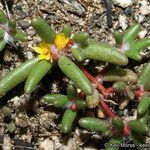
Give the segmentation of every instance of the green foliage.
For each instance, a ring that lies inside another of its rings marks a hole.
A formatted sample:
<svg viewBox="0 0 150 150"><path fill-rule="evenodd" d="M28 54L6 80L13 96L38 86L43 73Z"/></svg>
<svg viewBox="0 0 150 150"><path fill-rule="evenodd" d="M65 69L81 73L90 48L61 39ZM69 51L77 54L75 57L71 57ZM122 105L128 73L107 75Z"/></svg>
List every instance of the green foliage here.
<svg viewBox="0 0 150 150"><path fill-rule="evenodd" d="M138 114L141 115L145 114L149 109L150 104L150 100L148 94L146 93L142 96L137 108Z"/></svg>
<svg viewBox="0 0 150 150"><path fill-rule="evenodd" d="M123 121L120 117L116 117L112 119L112 125L116 128L121 131L123 131L124 127L124 125Z"/></svg>
<svg viewBox="0 0 150 150"><path fill-rule="evenodd" d="M128 123L128 125L132 132L134 132L138 134L148 134L149 130L149 126L146 124L145 124L138 120L130 120Z"/></svg>
<svg viewBox="0 0 150 150"><path fill-rule="evenodd" d="M64 114L61 122L61 128L60 128L63 133L67 133L71 132L71 131L73 127L73 123L76 117L77 113L76 111L73 111L69 109L67 109Z"/></svg>
<svg viewBox="0 0 150 150"><path fill-rule="evenodd" d="M56 43L57 34L55 32L42 18L37 17L32 19L31 24L41 38L46 44L44 45L50 45L47 49L44 47L41 53L46 55L48 49L50 56L49 60L44 59L40 60L36 58L25 62L6 74L0 81L0 96L2 96L20 83L25 82L24 90L26 94L30 94L34 91L36 87L44 77L44 76L50 72L55 63L57 63L60 69L71 81L66 90L67 95L59 94L46 94L43 98L46 102L57 108L62 108L64 112L60 126L60 130L64 133L70 133L75 125L75 119L81 127L91 131L102 133L102 135L107 137L109 140L105 150L118 149L123 137L125 134L126 124L128 131L128 136L132 136L133 142L138 143L140 138L145 136L149 131L148 121L150 100L149 100L150 80L150 62L145 66L140 76L139 76L130 69L130 65L129 59L140 61L142 60L141 51L149 46L150 46L150 39L146 38L139 40L136 39L141 28L141 24L135 24L128 29L125 33L117 32L113 34L117 45L121 47L121 50L112 46L108 43L100 43L94 39L90 39L88 32L79 32L71 36L71 26L63 26L61 33L65 35L64 40L58 39L59 44L63 45L66 39L68 43L61 49L59 49ZM113 99L113 94L125 95L128 100L140 99L137 109L138 115L137 120L125 121L114 113L105 102L105 100ZM16 28L16 22L12 20L8 20L4 12L0 10L0 23L2 24L12 31L10 35L14 40L27 41L27 35L21 30ZM98 64L102 62L107 62L106 72L101 75L103 77L93 77L92 75L84 73L84 59L94 60ZM101 119L93 117L85 117L79 118L78 114L85 112L89 108L92 110L97 109L98 106L104 114L109 117L109 121L106 119ZM8 31L4 29L0 29L0 52L8 42L4 37ZM8 125L9 132L13 133L15 129L15 124L13 123ZM114 148L108 146L112 144L117 144L118 146ZM111 86L108 89L103 82L107 82L106 86ZM76 89L78 88L82 91L80 92ZM116 133L111 131L116 129ZM41 49L37 45L37 49ZM101 79L103 83L100 83Z"/></svg>
<svg viewBox="0 0 150 150"><path fill-rule="evenodd" d="M149 63L145 65L142 72L139 77L137 84L139 86L143 86L145 90L150 90L150 62L147 62Z"/></svg>
<svg viewBox="0 0 150 150"><path fill-rule="evenodd" d="M25 86L24 91L29 94L33 92L35 88L44 76L51 70L52 66L51 62L50 62L46 60L42 60L40 61L36 64L34 65L29 75L25 84Z"/></svg>
<svg viewBox="0 0 150 150"><path fill-rule="evenodd" d="M104 120L92 117L83 117L85 118L81 118L78 122L80 126L86 129L93 131L102 132L103 134L108 136L109 133L110 135L110 130L109 126L105 120L104 122Z"/></svg>
<svg viewBox="0 0 150 150"><path fill-rule="evenodd" d="M12 20L8 20L6 15L3 10L0 10L0 51L1 51L6 47L4 46L8 43L9 44L15 45L14 44L15 39L16 41L20 41L24 42L27 41L28 37L27 39L27 34L20 29L19 30L16 26L16 21L11 19Z"/></svg>
<svg viewBox="0 0 150 150"><path fill-rule="evenodd" d="M65 56L61 56L58 62L58 64L63 73L74 82L76 86L80 88L83 92L89 95L91 95L93 91L92 85L91 84L87 78L83 73L78 67L75 63L73 63L70 59Z"/></svg>
<svg viewBox="0 0 150 150"><path fill-rule="evenodd" d="M119 66L124 66L128 64L128 58L122 53L118 51L118 50L107 43L92 43L88 45L89 46L85 48L81 51L84 58L84 59L89 58L87 59L92 59L102 61L108 62L114 64L121 65Z"/></svg>
<svg viewBox="0 0 150 150"><path fill-rule="evenodd" d="M126 83L122 81L118 81L114 83L113 86L114 90L118 92L120 92L124 91L126 87Z"/></svg>
<svg viewBox="0 0 150 150"><path fill-rule="evenodd" d="M132 71L133 70L128 69L124 69L119 67L111 66L106 74L104 75L103 80L109 82L115 82L120 81L127 82L129 81L135 83L137 82L138 78L137 74Z"/></svg>
<svg viewBox="0 0 150 150"><path fill-rule="evenodd" d="M48 43L48 42L53 43L55 39L56 35L55 31L41 18L39 16L38 18L34 18L32 19L31 24L36 31L39 36L40 36L42 40Z"/></svg>
<svg viewBox="0 0 150 150"><path fill-rule="evenodd" d="M71 36L71 27L67 25L64 25L62 30L62 34L63 32L65 36L70 38Z"/></svg>
<svg viewBox="0 0 150 150"><path fill-rule="evenodd" d="M27 78L30 72L33 67L38 61L37 59L32 59L34 60L28 60L27 62L23 63L19 66L13 70L9 72L0 80L0 96L1 96L6 93L12 89L20 83L25 81Z"/></svg>

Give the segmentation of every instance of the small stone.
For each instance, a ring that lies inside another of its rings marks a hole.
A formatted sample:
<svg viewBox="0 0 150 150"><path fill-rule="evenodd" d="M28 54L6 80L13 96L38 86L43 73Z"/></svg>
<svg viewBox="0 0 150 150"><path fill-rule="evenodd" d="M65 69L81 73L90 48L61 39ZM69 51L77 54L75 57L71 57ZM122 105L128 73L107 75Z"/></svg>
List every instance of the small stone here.
<svg viewBox="0 0 150 150"><path fill-rule="evenodd" d="M13 121L9 123L7 127L7 130L11 133L13 133L15 131L16 127L14 122Z"/></svg>
<svg viewBox="0 0 150 150"><path fill-rule="evenodd" d="M125 10L125 12L127 16L131 16L132 12L132 7L127 7Z"/></svg>
<svg viewBox="0 0 150 150"><path fill-rule="evenodd" d="M150 14L150 4L147 0L143 0L139 3L141 3L140 12L142 15L146 15Z"/></svg>
<svg viewBox="0 0 150 150"><path fill-rule="evenodd" d="M26 21L22 20L21 19L18 23L19 26L23 28L21 29L26 29L31 25Z"/></svg>
<svg viewBox="0 0 150 150"><path fill-rule="evenodd" d="M40 143L39 149L42 150L54 150L54 145L53 141L47 139L45 140L44 141Z"/></svg>
<svg viewBox="0 0 150 150"><path fill-rule="evenodd" d="M2 114L3 112L4 117L6 117L10 118L11 116L12 110L8 107L4 106L2 109Z"/></svg>
<svg viewBox="0 0 150 150"><path fill-rule="evenodd" d="M139 13L138 11L134 16L135 17L135 21L136 20L140 23L144 21L145 16L140 14Z"/></svg>
<svg viewBox="0 0 150 150"><path fill-rule="evenodd" d="M7 135L5 135L4 140L4 142L2 148L4 150L12 150L13 148L12 142L10 137Z"/></svg>
<svg viewBox="0 0 150 150"><path fill-rule="evenodd" d="M134 1L132 0L112 0L114 4L115 5L119 6L123 8L126 8L133 5Z"/></svg>
<svg viewBox="0 0 150 150"><path fill-rule="evenodd" d="M35 30L28 28L26 31L26 33L32 37L36 34Z"/></svg>
<svg viewBox="0 0 150 150"><path fill-rule="evenodd" d="M144 30L140 31L138 35L140 39L143 39L146 35L148 31L147 30Z"/></svg>
<svg viewBox="0 0 150 150"><path fill-rule="evenodd" d="M26 115L21 113L17 116L19 117L16 117L15 121L16 125L21 127L24 128L28 126L28 119Z"/></svg>
<svg viewBox="0 0 150 150"><path fill-rule="evenodd" d="M128 24L126 16L122 15L119 15L119 23L123 30L125 30L128 26Z"/></svg>
<svg viewBox="0 0 150 150"><path fill-rule="evenodd" d="M32 52L28 51L26 52L25 53L25 54L27 58L28 59L32 59L34 56Z"/></svg>

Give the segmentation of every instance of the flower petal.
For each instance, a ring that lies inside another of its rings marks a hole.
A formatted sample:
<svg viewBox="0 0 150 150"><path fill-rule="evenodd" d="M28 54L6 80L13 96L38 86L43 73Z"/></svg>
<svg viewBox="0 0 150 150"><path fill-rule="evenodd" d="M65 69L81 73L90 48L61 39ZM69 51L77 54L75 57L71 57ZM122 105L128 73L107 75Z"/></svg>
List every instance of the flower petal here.
<svg viewBox="0 0 150 150"><path fill-rule="evenodd" d="M45 59L45 55L40 54L42 55L38 55L38 59L41 60Z"/></svg>
<svg viewBox="0 0 150 150"><path fill-rule="evenodd" d="M39 54L43 52L43 51L40 47L36 46L37 47L32 47L32 48L35 52L39 53Z"/></svg>
<svg viewBox="0 0 150 150"><path fill-rule="evenodd" d="M66 36L62 33L56 35L55 44L58 49L62 50L64 47L65 49L65 47L69 41L69 38L68 37L64 37Z"/></svg>

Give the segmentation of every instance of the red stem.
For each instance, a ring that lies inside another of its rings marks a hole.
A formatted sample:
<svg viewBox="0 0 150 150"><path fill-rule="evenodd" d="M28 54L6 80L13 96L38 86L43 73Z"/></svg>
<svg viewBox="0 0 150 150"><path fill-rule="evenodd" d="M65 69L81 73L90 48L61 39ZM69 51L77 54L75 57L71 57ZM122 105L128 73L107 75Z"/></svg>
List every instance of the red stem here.
<svg viewBox="0 0 150 150"><path fill-rule="evenodd" d="M106 116L110 118L114 118L115 116L115 114L104 101L103 99L100 99L99 102L102 107L103 111L105 112Z"/></svg>
<svg viewBox="0 0 150 150"><path fill-rule="evenodd" d="M124 124L124 136L128 136L132 133L131 132L127 124Z"/></svg>
<svg viewBox="0 0 150 150"><path fill-rule="evenodd" d="M105 87L100 83L99 83L98 79L93 76L88 72L84 69L82 67L81 69L83 72L91 82L95 84L96 88L104 95L107 95Z"/></svg>
<svg viewBox="0 0 150 150"><path fill-rule="evenodd" d="M81 91L78 93L81 98L85 98L86 96L86 94Z"/></svg>
<svg viewBox="0 0 150 150"><path fill-rule="evenodd" d="M107 93L110 94L116 91L114 89L113 87L110 87L106 89Z"/></svg>

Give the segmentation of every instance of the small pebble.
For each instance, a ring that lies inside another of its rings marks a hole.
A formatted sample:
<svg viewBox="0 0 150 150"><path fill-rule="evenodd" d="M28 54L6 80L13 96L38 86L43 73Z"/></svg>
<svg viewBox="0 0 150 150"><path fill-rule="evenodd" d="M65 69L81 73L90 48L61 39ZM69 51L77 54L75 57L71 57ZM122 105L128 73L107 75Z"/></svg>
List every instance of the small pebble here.
<svg viewBox="0 0 150 150"><path fill-rule="evenodd" d="M143 39L146 35L148 31L147 30L144 30L140 31L138 35L140 39Z"/></svg>
<svg viewBox="0 0 150 150"><path fill-rule="evenodd" d="M143 0L139 3L141 3L140 12L142 15L150 15L150 0L148 3L148 0Z"/></svg>
<svg viewBox="0 0 150 150"><path fill-rule="evenodd" d="M47 139L45 140L44 141L40 143L39 149L42 150L54 150L54 145L53 141Z"/></svg>
<svg viewBox="0 0 150 150"><path fill-rule="evenodd" d="M119 24L122 28L124 31L128 26L128 24L126 16L122 15L119 15Z"/></svg>
<svg viewBox="0 0 150 150"><path fill-rule="evenodd" d="M21 20L18 22L18 25L23 29L27 29L30 25L27 21Z"/></svg>
<svg viewBox="0 0 150 150"><path fill-rule="evenodd" d="M119 6L123 8L126 8L133 5L134 1L135 0L112 0L114 4L115 5Z"/></svg>
<svg viewBox="0 0 150 150"><path fill-rule="evenodd" d="M131 16L132 12L132 7L127 7L125 10L125 12L127 16Z"/></svg>
<svg viewBox="0 0 150 150"><path fill-rule="evenodd" d="M145 16L140 14L139 13L138 11L134 16L135 17L135 21L136 20L140 23L144 21Z"/></svg>

